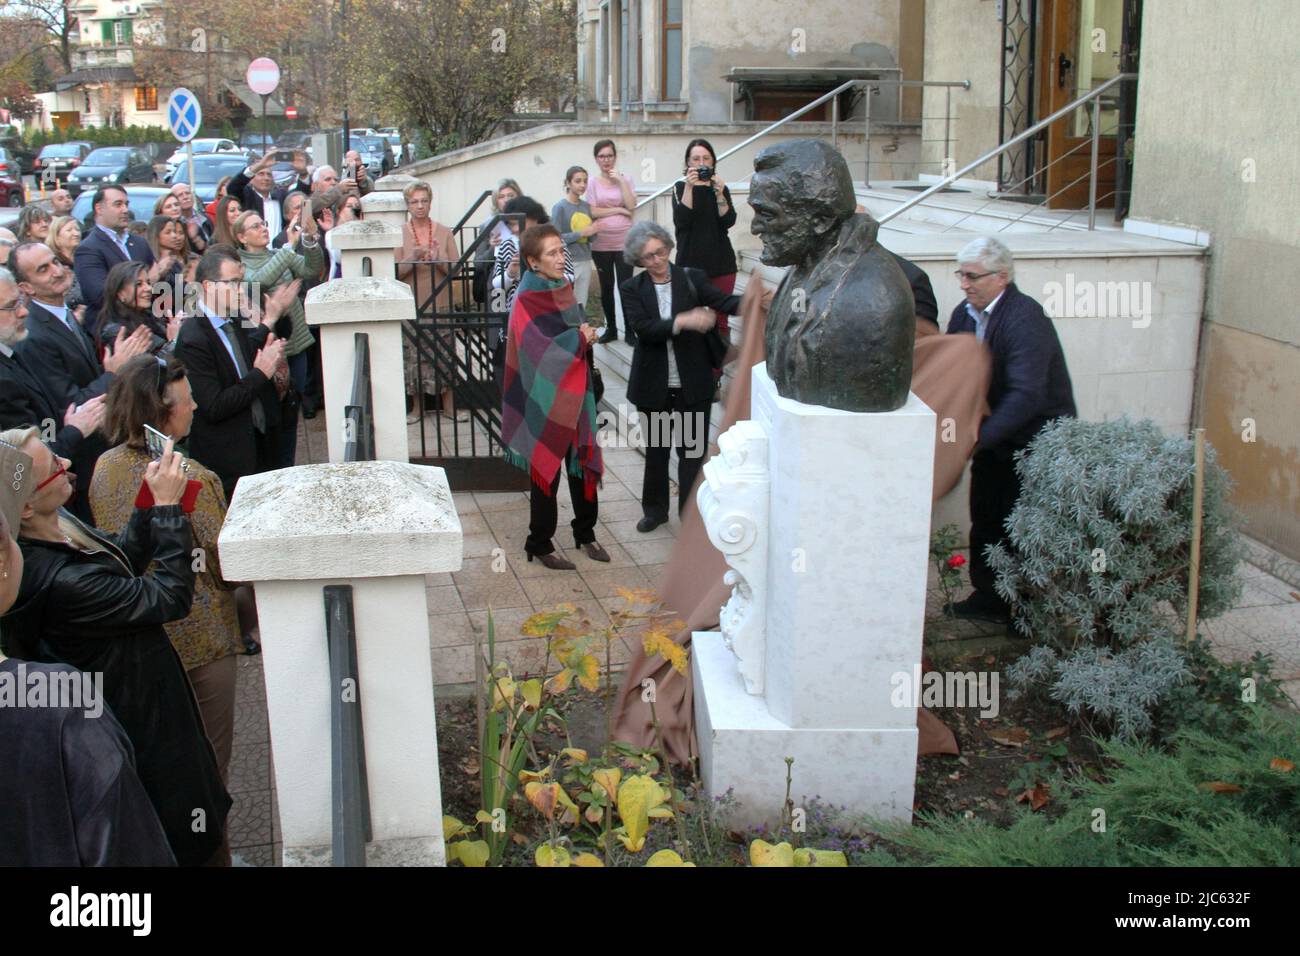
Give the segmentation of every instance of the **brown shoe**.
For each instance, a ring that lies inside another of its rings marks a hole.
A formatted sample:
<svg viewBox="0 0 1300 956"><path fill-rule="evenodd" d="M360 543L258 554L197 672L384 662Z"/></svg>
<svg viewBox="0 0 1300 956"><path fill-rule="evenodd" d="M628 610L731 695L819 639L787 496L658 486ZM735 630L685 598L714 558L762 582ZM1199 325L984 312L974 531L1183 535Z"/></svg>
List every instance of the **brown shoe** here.
<svg viewBox="0 0 1300 956"><path fill-rule="evenodd" d="M561 557L555 552L538 555L528 554L528 561L531 562L535 558L546 567L553 570L576 570L576 565L570 561Z"/></svg>
<svg viewBox="0 0 1300 956"><path fill-rule="evenodd" d="M596 561L608 563L611 559L609 555L599 543L592 541L581 546L581 550L583 550L589 558Z"/></svg>

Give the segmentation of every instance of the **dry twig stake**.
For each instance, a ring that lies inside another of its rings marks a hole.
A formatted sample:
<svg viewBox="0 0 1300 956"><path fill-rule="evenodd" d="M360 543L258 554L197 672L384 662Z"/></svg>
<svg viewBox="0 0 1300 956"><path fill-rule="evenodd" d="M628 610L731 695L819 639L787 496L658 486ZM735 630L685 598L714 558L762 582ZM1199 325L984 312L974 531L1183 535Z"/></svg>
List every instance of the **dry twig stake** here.
<svg viewBox="0 0 1300 956"><path fill-rule="evenodd" d="M1200 552L1201 546L1204 462L1205 428L1196 428L1194 432L1194 466L1193 489L1192 527L1189 582L1187 632L1186 640L1190 643L1196 638L1198 605Z"/></svg>

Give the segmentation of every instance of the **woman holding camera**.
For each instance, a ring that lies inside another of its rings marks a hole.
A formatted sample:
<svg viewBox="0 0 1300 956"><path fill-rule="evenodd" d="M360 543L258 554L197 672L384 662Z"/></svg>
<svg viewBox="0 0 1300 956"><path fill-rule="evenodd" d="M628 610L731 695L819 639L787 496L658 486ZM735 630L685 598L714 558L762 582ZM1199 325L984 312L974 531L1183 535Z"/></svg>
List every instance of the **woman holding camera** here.
<svg viewBox="0 0 1300 956"><path fill-rule="evenodd" d="M736 256L727 233L736 222L737 216L728 188L717 174L717 159L711 144L706 139L695 139L687 146L684 179L675 183L673 211L677 250L676 265L702 270L713 287L729 296L734 290L737 268ZM729 340L729 327L726 314L720 312L716 314L718 330L725 342ZM717 381L722 371L718 369L714 376Z"/></svg>

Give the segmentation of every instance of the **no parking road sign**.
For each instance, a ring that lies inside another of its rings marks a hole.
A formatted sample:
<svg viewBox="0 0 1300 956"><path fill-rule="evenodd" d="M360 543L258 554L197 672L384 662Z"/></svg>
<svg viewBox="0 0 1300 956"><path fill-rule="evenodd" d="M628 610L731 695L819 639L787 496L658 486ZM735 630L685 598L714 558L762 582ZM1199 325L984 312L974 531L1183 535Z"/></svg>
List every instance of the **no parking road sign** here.
<svg viewBox="0 0 1300 956"><path fill-rule="evenodd" d="M168 125L176 139L181 142L189 142L199 131L202 121L202 112L200 103L194 93L184 88L177 88L170 95L167 108Z"/></svg>

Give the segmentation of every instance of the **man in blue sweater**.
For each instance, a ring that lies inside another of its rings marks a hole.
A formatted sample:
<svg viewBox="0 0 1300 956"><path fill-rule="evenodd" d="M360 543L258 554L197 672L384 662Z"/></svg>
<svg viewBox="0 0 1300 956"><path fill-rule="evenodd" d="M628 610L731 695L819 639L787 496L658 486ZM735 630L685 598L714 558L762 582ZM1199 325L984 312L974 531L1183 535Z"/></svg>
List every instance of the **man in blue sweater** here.
<svg viewBox="0 0 1300 956"><path fill-rule="evenodd" d="M973 333L992 351L993 369L988 398L991 413L982 422L972 463L970 497L970 576L974 592L951 608L958 617L1007 622L1010 608L994 590L994 575L984 554L987 547L1005 541L1005 525L1021 489L1012 455L1025 447L1045 424L1056 418L1077 415L1067 364L1053 324L1038 302L1016 288L1011 251L997 239L982 237L972 240L959 252L957 275L966 299L955 308L947 326L947 333Z"/></svg>

